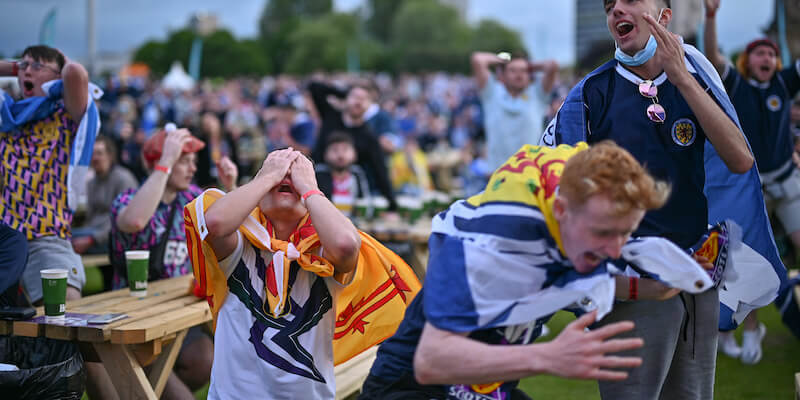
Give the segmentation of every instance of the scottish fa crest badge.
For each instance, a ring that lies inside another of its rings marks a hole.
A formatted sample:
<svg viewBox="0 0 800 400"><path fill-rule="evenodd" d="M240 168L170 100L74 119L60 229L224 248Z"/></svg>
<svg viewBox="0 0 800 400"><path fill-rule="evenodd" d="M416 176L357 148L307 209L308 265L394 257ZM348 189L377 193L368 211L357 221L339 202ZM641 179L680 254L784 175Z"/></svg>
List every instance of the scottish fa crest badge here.
<svg viewBox="0 0 800 400"><path fill-rule="evenodd" d="M680 146L687 147L694 143L696 136L696 125L690 118L682 118L675 121L671 129L671 133L673 141Z"/></svg>
<svg viewBox="0 0 800 400"><path fill-rule="evenodd" d="M781 98L776 95L772 95L767 98L767 107L770 111L775 112L779 111L781 109L782 103Z"/></svg>

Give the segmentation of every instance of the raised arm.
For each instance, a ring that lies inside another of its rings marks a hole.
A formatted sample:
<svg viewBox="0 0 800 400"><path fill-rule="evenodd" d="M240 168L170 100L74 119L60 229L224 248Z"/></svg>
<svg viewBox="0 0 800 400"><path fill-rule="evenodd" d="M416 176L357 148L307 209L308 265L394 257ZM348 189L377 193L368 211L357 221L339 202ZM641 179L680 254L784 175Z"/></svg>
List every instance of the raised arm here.
<svg viewBox="0 0 800 400"><path fill-rule="evenodd" d="M205 219L209 234L206 240L212 246L218 259L223 260L235 250L237 242L236 231L252 210L256 208L260 200L283 179L293 162L300 154L289 148L271 152L264 161L256 177L246 184L239 187L224 196L212 204L206 212Z"/></svg>
<svg viewBox="0 0 800 400"><path fill-rule="evenodd" d="M0 76L12 77L16 77L15 70L15 62L13 61L0 61Z"/></svg>
<svg viewBox="0 0 800 400"><path fill-rule="evenodd" d="M169 176L165 171L155 170L149 176L145 182L137 191L127 206L121 210L116 219L117 225L122 232L133 233L141 231L148 223L153 216L164 193ZM164 147L158 164L171 169L181 155L183 147L191 138L190 132L184 128L168 133L164 143Z"/></svg>
<svg viewBox="0 0 800 400"><path fill-rule="evenodd" d="M323 195L313 195L304 200L312 221L323 247L323 257L333 264L336 273L347 273L356 268L361 241L359 233L350 220L346 217ZM301 195L318 189L315 172L312 163L306 158L302 156L296 158L291 170L292 183Z"/></svg>
<svg viewBox="0 0 800 400"><path fill-rule="evenodd" d="M471 58L471 64L474 78L475 78L478 88L481 90L485 87L489 79L491 72L490 68L494 65L507 62L496 55L496 54L485 52L473 52Z"/></svg>
<svg viewBox="0 0 800 400"><path fill-rule="evenodd" d="M336 98L343 99L347 93L331 85L316 81L311 81L307 87L308 92L317 111L320 115L320 118L325 119L329 114L337 112L329 102L328 100L328 96L332 96Z"/></svg>
<svg viewBox="0 0 800 400"><path fill-rule="evenodd" d="M705 0L706 17L704 31L704 51L706 56L721 76L724 72L726 64L726 59L719 51L717 39L716 14L719 8L720 0Z"/></svg>
<svg viewBox="0 0 800 400"><path fill-rule="evenodd" d="M549 61L535 62L529 62L531 72L543 71L544 75L542 79L542 88L544 93L549 95L552 91L558 77L559 65L555 60L547 60Z"/></svg>
<svg viewBox="0 0 800 400"><path fill-rule="evenodd" d="M89 94L88 91L88 74L84 67L80 64L72 61L65 56L65 64L61 72L64 88L63 100L66 109L74 121L80 121L86 111L87 103Z"/></svg>
<svg viewBox="0 0 800 400"><path fill-rule="evenodd" d="M609 356L605 354L638 348L644 344L640 338L610 339L614 335L633 329L634 324L630 321L614 323L593 331L585 332L585 328L595 321L596 311L587 314L572 322L553 341L526 345L492 345L470 339L466 335L440 330L429 323L425 324L414 358L415 379L422 384L481 384L499 381L515 380L534 375L547 374L566 378L598 380L621 380L627 377L627 372L609 369L637 367L642 363L641 358Z"/></svg>
<svg viewBox="0 0 800 400"><path fill-rule="evenodd" d="M650 15L644 15L659 46L655 56L670 80L678 89L694 113L707 137L723 161L731 172L740 174L746 172L752 167L754 160L741 131L697 81L688 71L684 59L684 50L677 36L669 32Z"/></svg>

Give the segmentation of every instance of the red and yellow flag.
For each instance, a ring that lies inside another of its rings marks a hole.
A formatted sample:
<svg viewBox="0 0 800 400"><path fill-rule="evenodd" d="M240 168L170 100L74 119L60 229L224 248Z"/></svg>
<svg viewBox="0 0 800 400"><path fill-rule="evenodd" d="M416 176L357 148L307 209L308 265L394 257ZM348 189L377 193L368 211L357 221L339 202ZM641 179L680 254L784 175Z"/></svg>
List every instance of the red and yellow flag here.
<svg viewBox="0 0 800 400"><path fill-rule="evenodd" d="M553 215L553 204L562 173L567 160L576 154L587 149L588 145L584 142L579 142L575 146L561 145L555 148L550 148L542 146L524 145L499 168L493 173L484 191L467 199L468 203L476 207L482 204L494 202L514 202L537 207L543 214L548 229L563 253L563 246L557 221Z"/></svg>

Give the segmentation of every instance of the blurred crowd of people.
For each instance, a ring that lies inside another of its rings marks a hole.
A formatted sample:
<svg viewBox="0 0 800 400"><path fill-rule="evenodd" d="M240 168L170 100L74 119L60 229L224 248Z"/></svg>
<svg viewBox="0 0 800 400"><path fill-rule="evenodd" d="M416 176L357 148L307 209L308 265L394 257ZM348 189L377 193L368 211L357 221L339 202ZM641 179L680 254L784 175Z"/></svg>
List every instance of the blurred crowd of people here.
<svg viewBox="0 0 800 400"><path fill-rule="evenodd" d="M447 192L460 189L469 194L482 190L491 171L486 161L484 114L476 84L471 77L432 73L425 75L406 75L394 78L386 74L362 75L342 74L301 77L280 76L257 79L245 78L221 82L206 80L190 91L176 91L162 87L158 80L145 77L110 76L106 79L99 105L102 124L100 135L110 138L116 151L115 159L141 182L149 175L141 156L142 147L147 139L169 122L185 127L207 144L198 154L196 182L201 187L218 186L218 161L226 155L239 169L239 179L244 182L255 174L269 150L292 147L314 157L317 163L324 162L325 138L330 132L310 89L325 88L317 100L328 103L331 110L348 110L353 116L361 113L368 131L379 143L379 148L359 152L358 164L365 164L369 182L374 191L388 197L373 169L375 165L363 159L381 151L389 173L392 192L417 194L421 190L436 189ZM541 125L556 111L566 91L566 85L557 85L546 96L551 100ZM354 85L363 90L351 90ZM442 167L447 173L438 173Z"/></svg>

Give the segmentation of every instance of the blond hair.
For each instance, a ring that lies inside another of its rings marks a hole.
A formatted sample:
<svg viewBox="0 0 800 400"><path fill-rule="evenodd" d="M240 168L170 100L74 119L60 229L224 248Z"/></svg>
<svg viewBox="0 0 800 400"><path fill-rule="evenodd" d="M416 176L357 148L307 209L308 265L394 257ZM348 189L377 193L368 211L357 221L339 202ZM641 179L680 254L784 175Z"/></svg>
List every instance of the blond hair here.
<svg viewBox="0 0 800 400"><path fill-rule="evenodd" d="M608 197L615 205L614 213L621 215L634 210L649 210L662 207L669 197L670 188L667 183L655 180L630 153L613 142L606 140L593 145L587 150L577 153L566 162L560 181L559 194L565 198L571 206L583 206L591 196L602 194Z"/></svg>

